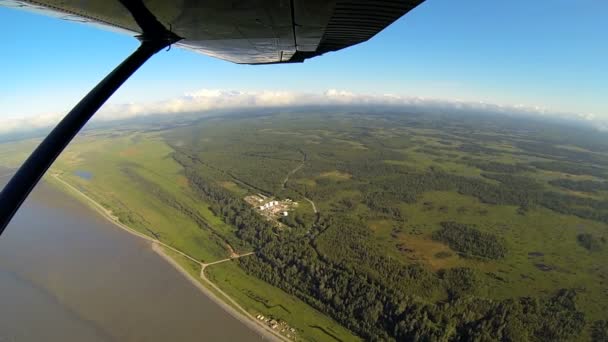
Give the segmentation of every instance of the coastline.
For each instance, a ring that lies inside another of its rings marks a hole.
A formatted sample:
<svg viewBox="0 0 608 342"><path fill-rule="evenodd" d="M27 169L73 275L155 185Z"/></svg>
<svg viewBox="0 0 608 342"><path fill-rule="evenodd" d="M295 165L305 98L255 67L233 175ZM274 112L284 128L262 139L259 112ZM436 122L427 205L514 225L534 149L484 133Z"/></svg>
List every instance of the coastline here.
<svg viewBox="0 0 608 342"><path fill-rule="evenodd" d="M205 295L236 319L258 333L263 339L268 339L272 341L282 341L286 339L280 338L273 333L269 331L263 326L253 319L246 316L220 298L219 296L206 287L197 280L192 277L181 265L165 252L159 244L152 243L151 249L177 270Z"/></svg>
<svg viewBox="0 0 608 342"><path fill-rule="evenodd" d="M180 255L200 265L204 268L200 261L194 259L188 255L174 248L137 231L117 221L116 217L112 215L111 211L106 209L93 199L62 179L56 174L50 174L51 177L62 185L70 192L76 195L90 204L95 211L118 228L136 237L146 240L149 244L150 248L160 257L172 266L207 297L240 322L257 333L263 340L280 341L291 341L273 331L268 327L259 323L254 317L241 308L242 312L233 307L215 293L202 284L190 274L172 257L165 252L164 248L167 248ZM208 280L209 284L222 293L224 293ZM231 300L237 305L235 301Z"/></svg>

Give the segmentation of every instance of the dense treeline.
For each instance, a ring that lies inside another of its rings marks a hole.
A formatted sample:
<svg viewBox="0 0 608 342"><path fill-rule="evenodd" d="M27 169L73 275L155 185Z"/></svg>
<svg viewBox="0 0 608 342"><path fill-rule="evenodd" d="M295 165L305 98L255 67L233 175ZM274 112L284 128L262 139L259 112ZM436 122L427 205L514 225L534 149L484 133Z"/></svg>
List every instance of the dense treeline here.
<svg viewBox="0 0 608 342"><path fill-rule="evenodd" d="M297 210L288 216L284 216L280 218L280 222L290 227L298 229L308 229L312 228L311 224L315 219L314 215L306 213L302 213Z"/></svg>
<svg viewBox="0 0 608 342"><path fill-rule="evenodd" d="M529 208L536 205L542 206L560 213L598 221L608 223L608 201L563 194L552 191L547 191L542 185L527 177L508 174L496 174L484 173L483 177L497 181L500 184L494 184L478 179L455 175L432 169L425 173L406 171L389 166L393 173L385 173L387 167L369 168L358 168L354 166L349 171L359 179L370 180L365 182L345 184L341 185L334 183L306 193L312 198L321 200L342 188L357 186L364 195L364 204L374 211L389 218L400 219L405 216L398 207L398 203L415 203L423 193L430 191L455 191L461 194L475 197L484 203L496 205L509 205L518 206L525 211Z"/></svg>
<svg viewBox="0 0 608 342"><path fill-rule="evenodd" d="M450 300L455 300L468 295L475 295L482 283L481 276L473 269L465 267L459 267L440 271L438 275L443 281Z"/></svg>
<svg viewBox="0 0 608 342"><path fill-rule="evenodd" d="M591 336L593 341L600 342L604 342L608 341L608 321L606 320L599 320L595 322L594 322L591 327Z"/></svg>
<svg viewBox="0 0 608 342"><path fill-rule="evenodd" d="M608 165L608 161L605 156L600 156L600 155L585 151L568 149L555 146L553 143L541 141L532 142L528 141L518 141L514 144L521 149L531 153L532 155L536 156L563 159L574 163L593 164L599 164Z"/></svg>
<svg viewBox="0 0 608 342"><path fill-rule="evenodd" d="M515 173L522 172L531 171L534 169L522 163L514 164L510 164L502 163L494 161L486 161L464 157L463 160L467 162L467 165L478 168L481 170L488 172L505 173Z"/></svg>
<svg viewBox="0 0 608 342"><path fill-rule="evenodd" d="M238 237L255 247L273 239L273 232L270 224L256 213L244 200L236 197L227 190L221 187L216 185L211 181L205 180L196 170L197 158L193 158L184 153L175 152L173 156L176 161L181 164L184 168L185 175L188 179L191 187L201 198L210 204L210 209L227 223L236 227Z"/></svg>
<svg viewBox="0 0 608 342"><path fill-rule="evenodd" d="M543 187L531 179L524 177L505 174L482 174L487 178L498 180L501 184L496 189L491 191L484 195L478 196L470 193L485 202L495 204L505 204L518 205L522 208L525 209L532 205L539 205L563 214L570 215L574 215L583 218L608 223L608 201L581 197L567 194L563 194L552 191L545 191ZM487 201L488 195L492 196L492 194L500 194L500 198L507 200L500 202Z"/></svg>
<svg viewBox="0 0 608 342"><path fill-rule="evenodd" d="M478 155L495 155L500 153L501 151L496 149L488 148L478 144L470 143L463 143L456 149L458 150L466 153Z"/></svg>
<svg viewBox="0 0 608 342"><path fill-rule="evenodd" d="M555 192L545 192L540 199L539 204L562 214L573 215L583 218L608 223L608 201L604 201L563 194Z"/></svg>
<svg viewBox="0 0 608 342"><path fill-rule="evenodd" d="M395 196L389 193L376 191L364 194L364 203L373 211L379 214L383 217L388 218L394 220L404 220L404 215L398 205L399 199Z"/></svg>
<svg viewBox="0 0 608 342"><path fill-rule="evenodd" d="M432 234L433 239L446 243L451 248L465 256L473 256L494 259L503 258L507 251L504 241L492 234L479 231L474 225L470 225L449 221L440 223L442 228Z"/></svg>
<svg viewBox="0 0 608 342"><path fill-rule="evenodd" d="M586 233L582 233L577 235L577 242L583 247L588 250L592 252L596 252L601 250L606 241L604 238L598 238L596 237L591 234Z"/></svg>
<svg viewBox="0 0 608 342"><path fill-rule="evenodd" d="M284 290L301 298L317 309L330 315L342 324L368 340L414 340L433 341L437 340L456 341L485 340L528 340L551 341L574 338L580 334L584 326L584 315L575 307L575 295L574 291L561 291L553 297L545 300L530 298L499 301L491 301L465 295L475 291L475 274L469 270L451 270L442 273L442 281L449 289L450 301L433 303L411 295L415 293L396 289L377 279L346 265L339 266L321 259L312 247L297 240L279 239L261 248L255 258L240 259L239 263L248 272Z"/></svg>
<svg viewBox="0 0 608 342"><path fill-rule="evenodd" d="M429 298L440 295L439 282L433 273L419 265L404 265L382 254L381 250L373 243L371 232L364 223L342 215L336 216L321 216L316 228L322 231L311 243L321 259L330 262L340 267L353 269L367 274L372 278L393 288L416 294L422 297Z"/></svg>
<svg viewBox="0 0 608 342"><path fill-rule="evenodd" d="M488 175L489 178L500 179L501 183L497 185L477 179L454 175L439 171L432 171L425 173L412 173L403 171L394 176L367 175L370 182L359 187L362 193L366 194L365 202L371 208L381 211L379 208L391 206L399 202L415 203L422 194L429 191L456 191L461 194L475 197L484 203L514 205L526 207L539 202L542 194L541 189L538 185L523 178L506 175Z"/></svg>
<svg viewBox="0 0 608 342"><path fill-rule="evenodd" d="M566 173L574 175L589 175L601 178L606 178L606 173L604 169L592 165L581 163L577 164L577 163L566 162L556 161L540 161L529 163L539 169L559 172Z"/></svg>
<svg viewBox="0 0 608 342"><path fill-rule="evenodd" d="M353 164L348 171L358 179L365 180L358 187L365 197L365 203L372 208L377 209L401 202L410 203L415 203L421 194L430 191L456 191L462 194L476 197L484 203L514 205L525 207L539 202L543 190L541 186L525 177L521 177L503 174L483 174L487 178L497 180L501 183L497 185L478 179L465 177L447 173L436 169L430 169L426 172L409 171L392 165L379 165L375 167L369 167ZM308 192L314 199L317 192ZM336 189L325 189L328 193ZM350 182L350 186L357 185Z"/></svg>
<svg viewBox="0 0 608 342"><path fill-rule="evenodd" d="M600 191L608 191L608 182L603 182L588 180L583 180L559 179L549 181L549 184L561 187L569 190L593 193Z"/></svg>

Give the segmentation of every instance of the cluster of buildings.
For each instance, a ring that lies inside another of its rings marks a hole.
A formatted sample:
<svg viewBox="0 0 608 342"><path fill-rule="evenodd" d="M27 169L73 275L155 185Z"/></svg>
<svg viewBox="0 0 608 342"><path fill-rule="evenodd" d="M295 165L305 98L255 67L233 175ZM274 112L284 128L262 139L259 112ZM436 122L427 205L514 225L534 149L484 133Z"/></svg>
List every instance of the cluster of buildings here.
<svg viewBox="0 0 608 342"><path fill-rule="evenodd" d="M249 195L244 197L244 200L259 211L259 213L268 219L274 221L276 221L278 217L282 216L284 217L289 216L289 212L297 207L298 203L291 200L292 199L277 200L267 197L261 194L256 194L254 195Z"/></svg>
<svg viewBox="0 0 608 342"><path fill-rule="evenodd" d="M279 202L277 201L271 201L259 207L260 211L261 210L269 209L279 204Z"/></svg>
<svg viewBox="0 0 608 342"><path fill-rule="evenodd" d="M263 314L259 314L255 317L259 320L267 324L271 329L276 330L287 337L287 338L295 340L296 336L296 330L288 325L285 321L278 321L269 317L265 317Z"/></svg>
<svg viewBox="0 0 608 342"><path fill-rule="evenodd" d="M272 211L273 214L279 214L283 216L287 216L289 215L288 211L284 210L286 208L284 203L279 203L279 201L271 201L258 207L260 211ZM291 202L291 200L287 200L286 202ZM281 205L281 207L278 206Z"/></svg>

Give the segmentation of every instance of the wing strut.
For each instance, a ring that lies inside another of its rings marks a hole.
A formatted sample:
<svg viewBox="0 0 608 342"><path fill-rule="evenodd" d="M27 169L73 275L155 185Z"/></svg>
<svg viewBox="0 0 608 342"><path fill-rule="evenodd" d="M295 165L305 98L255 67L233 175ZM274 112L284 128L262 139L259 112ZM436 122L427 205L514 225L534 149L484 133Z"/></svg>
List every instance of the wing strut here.
<svg viewBox="0 0 608 342"><path fill-rule="evenodd" d="M34 151L9 181L0 194L0 235L2 233L18 209L41 178L58 156L86 123L105 102L131 75L153 55L162 49L179 40L180 38L167 30L159 29L162 27L154 17L150 18L150 14L144 6L133 6L141 1L121 1L133 15L145 32L137 38L141 41L140 47L111 72L76 105L60 122Z"/></svg>

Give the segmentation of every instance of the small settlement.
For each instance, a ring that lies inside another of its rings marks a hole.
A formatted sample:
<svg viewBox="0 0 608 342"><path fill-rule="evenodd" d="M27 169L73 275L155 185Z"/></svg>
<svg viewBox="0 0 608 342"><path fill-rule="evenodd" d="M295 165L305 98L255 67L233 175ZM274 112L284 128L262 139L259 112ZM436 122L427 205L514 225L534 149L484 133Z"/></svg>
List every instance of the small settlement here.
<svg viewBox="0 0 608 342"><path fill-rule="evenodd" d="M267 317L261 314L257 314L256 318L264 323L272 329L277 331L284 336L292 340L296 340L296 335L297 331L293 328L288 325L285 321L276 320L270 317Z"/></svg>
<svg viewBox="0 0 608 342"><path fill-rule="evenodd" d="M298 203L293 201L290 199L278 200L267 197L261 194L251 195L245 197L244 200L252 206L257 209L260 214L270 220L277 222L278 218L285 216L289 216L291 211L297 207Z"/></svg>

